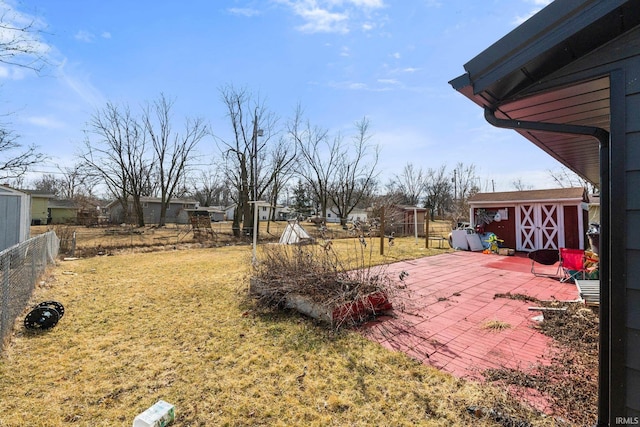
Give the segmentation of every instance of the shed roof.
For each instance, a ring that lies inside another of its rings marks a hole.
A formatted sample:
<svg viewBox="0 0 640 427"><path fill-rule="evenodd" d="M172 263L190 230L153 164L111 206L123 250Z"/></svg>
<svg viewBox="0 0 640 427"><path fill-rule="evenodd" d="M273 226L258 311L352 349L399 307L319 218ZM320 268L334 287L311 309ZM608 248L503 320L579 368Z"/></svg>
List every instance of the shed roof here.
<svg viewBox="0 0 640 427"><path fill-rule="evenodd" d="M20 191L30 195L33 198L44 198L51 199L55 197L55 195L48 191L44 190L21 189Z"/></svg>
<svg viewBox="0 0 640 427"><path fill-rule="evenodd" d="M191 204L195 205L198 202L194 199L171 198L170 205L179 204ZM140 198L140 202L147 203L161 203L162 199L158 197L150 197L144 196ZM121 202L117 199L109 202L106 206L106 208L110 208L119 204ZM129 196L129 200L132 200L131 196Z"/></svg>
<svg viewBox="0 0 640 427"><path fill-rule="evenodd" d="M610 102L609 81L607 77L588 80L559 89L556 81L545 91L544 80L560 70L601 48L640 24L640 6L637 0L556 0L463 66L467 72L449 82L455 89L479 105L494 112L497 118L525 121L591 126L609 130ZM598 145L592 137L517 129L519 133L582 177L597 185L599 184L599 158Z"/></svg>
<svg viewBox="0 0 640 427"><path fill-rule="evenodd" d="M48 207L50 208L71 209L78 209L78 207L75 201L74 200L66 199L50 199L48 203Z"/></svg>
<svg viewBox="0 0 640 427"><path fill-rule="evenodd" d="M566 188L520 191L484 193L477 193L469 198L469 204L490 203L520 202L563 201L574 201L579 202L586 201L586 196L584 188L578 187Z"/></svg>
<svg viewBox="0 0 640 427"><path fill-rule="evenodd" d="M427 211L427 208L414 206L410 205L396 205L397 208L404 211L410 211L423 212Z"/></svg>
<svg viewBox="0 0 640 427"><path fill-rule="evenodd" d="M3 194L17 196L25 196L28 194L24 192L16 189L11 188L7 185L0 185L0 194Z"/></svg>

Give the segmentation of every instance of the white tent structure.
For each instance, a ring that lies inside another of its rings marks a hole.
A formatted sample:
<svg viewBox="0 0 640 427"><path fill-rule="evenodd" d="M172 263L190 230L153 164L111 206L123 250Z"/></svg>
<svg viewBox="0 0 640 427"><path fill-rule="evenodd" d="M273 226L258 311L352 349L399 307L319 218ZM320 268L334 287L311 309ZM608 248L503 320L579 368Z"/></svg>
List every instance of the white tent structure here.
<svg viewBox="0 0 640 427"><path fill-rule="evenodd" d="M290 221L287 225L280 238L279 243L282 244L302 244L309 243L313 241L313 239L301 225L296 221Z"/></svg>

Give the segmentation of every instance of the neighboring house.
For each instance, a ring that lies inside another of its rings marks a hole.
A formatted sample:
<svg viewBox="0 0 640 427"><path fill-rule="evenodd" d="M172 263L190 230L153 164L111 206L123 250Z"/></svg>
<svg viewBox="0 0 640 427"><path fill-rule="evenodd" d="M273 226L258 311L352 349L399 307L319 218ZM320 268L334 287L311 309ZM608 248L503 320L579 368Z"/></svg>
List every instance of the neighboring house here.
<svg viewBox="0 0 640 427"><path fill-rule="evenodd" d="M31 203L31 225L44 225L48 224L50 220L48 206L49 200L54 198L54 195L44 191L36 190L20 190L30 195Z"/></svg>
<svg viewBox="0 0 640 427"><path fill-rule="evenodd" d="M477 193L469 198L471 225L483 227L484 232L492 232L504 241L502 246L528 252L539 249L557 249L561 247L580 249L584 249L588 217L588 199L584 188L561 188L557 189L501 192Z"/></svg>
<svg viewBox="0 0 640 427"><path fill-rule="evenodd" d="M271 204L265 201L259 201L257 202L258 210L258 217L259 221L266 221L270 220L272 210L276 208L271 205Z"/></svg>
<svg viewBox="0 0 640 427"><path fill-rule="evenodd" d="M166 211L166 223L188 224L189 220L187 209L195 209L197 205L196 201L192 199L172 199ZM143 197L141 199L145 224L157 224L160 220L160 212L161 198ZM122 207L119 201L116 200L109 203L107 207L109 214L109 220L114 223L120 223L124 221L124 215ZM130 218L133 218L133 207L130 200L128 206Z"/></svg>
<svg viewBox="0 0 640 427"><path fill-rule="evenodd" d="M50 199L48 202L48 224L75 224L78 220L78 208L73 200L66 200Z"/></svg>
<svg viewBox="0 0 640 427"><path fill-rule="evenodd" d="M234 217L235 211L237 207L237 204L233 204L229 206L228 205L225 209L224 207L225 215L225 220L230 221L232 221Z"/></svg>
<svg viewBox="0 0 640 427"><path fill-rule="evenodd" d="M295 219L296 215L295 216L295 211L289 207L285 206L278 205L275 209L275 220L278 221L285 221L293 219Z"/></svg>
<svg viewBox="0 0 640 427"><path fill-rule="evenodd" d="M639 423L640 415L640 266L640 113L640 6L637 0L556 0L464 65L465 73L451 81L452 87L483 108L488 122L495 126L514 130L564 165L597 186L600 191L599 312L600 337L598 426ZM486 30L481 22L477 31Z"/></svg>
<svg viewBox="0 0 640 427"><path fill-rule="evenodd" d="M425 217L428 209L414 206L402 205L393 205L385 209L385 217L384 222L385 234L394 233L396 237L403 236L425 236Z"/></svg>
<svg viewBox="0 0 640 427"><path fill-rule="evenodd" d="M265 201L258 201L258 217L259 221L267 221L271 218L271 210L276 209L276 219L278 219L278 209L276 206L275 208L269 203ZM227 220L232 221L235 211L237 207L237 204L233 204L225 209L225 215Z"/></svg>
<svg viewBox="0 0 640 427"><path fill-rule="evenodd" d="M351 213L347 217L347 222L354 222L357 220L361 221L366 222L368 217L366 209L354 208ZM327 214L326 223L340 223L340 216L337 211L338 210L334 207L327 209Z"/></svg>
<svg viewBox="0 0 640 427"><path fill-rule="evenodd" d="M30 196L24 192L0 185L0 223L0 251L15 245L28 239L30 235L30 225L31 221L30 214Z"/></svg>

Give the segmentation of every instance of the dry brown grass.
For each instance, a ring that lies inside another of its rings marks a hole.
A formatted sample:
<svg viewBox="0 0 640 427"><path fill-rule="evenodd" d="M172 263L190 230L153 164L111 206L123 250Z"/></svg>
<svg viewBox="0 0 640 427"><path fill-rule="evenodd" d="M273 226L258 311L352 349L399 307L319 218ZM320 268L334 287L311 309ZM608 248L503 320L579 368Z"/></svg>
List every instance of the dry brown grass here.
<svg viewBox="0 0 640 427"><path fill-rule="evenodd" d="M511 324L498 320L487 320L480 325L481 329L483 329L493 331L502 331L511 328Z"/></svg>
<svg viewBox="0 0 640 427"><path fill-rule="evenodd" d="M76 249L75 256L93 256L99 253L113 254L131 250L148 251L190 247L212 247L251 243L251 237L233 238L231 221L211 223L212 230L216 233L214 238L203 238L203 236L195 236L190 225L178 224L168 224L164 227L148 226L140 228L124 225L113 225L97 227L89 227L73 225L31 226L31 235L37 235L53 229L61 239L61 254L70 255L73 232L76 236ZM412 245L396 245L400 248L391 248L386 244L387 260L405 259L407 249L416 252L409 257L423 256L435 253L435 249L420 251L425 245L424 238L415 239L406 236L402 241L415 243ZM336 240L353 237L353 234L338 224L330 224L323 229L309 222L300 223L313 238L321 241L324 237ZM283 221L260 224L260 243L277 242L288 223ZM447 221L430 221L430 235L446 237L451 228ZM379 253L379 238L375 237L374 245ZM439 250L450 248L445 242Z"/></svg>
<svg viewBox="0 0 640 427"><path fill-rule="evenodd" d="M503 412L519 409L497 389L459 380L371 342L353 331L332 332L296 314L258 310L252 301L246 299L250 259L249 247L237 247L131 254L62 262L36 291L32 302L54 299L65 305L65 315L54 329L38 334L29 333L17 322L14 336L0 361L0 426L130 426L135 415L162 398L176 406L176 426L238 426L281 425L330 426L413 425L438 426L497 425L489 419L473 419L466 408L472 405L499 409ZM536 426L551 422L528 414Z"/></svg>

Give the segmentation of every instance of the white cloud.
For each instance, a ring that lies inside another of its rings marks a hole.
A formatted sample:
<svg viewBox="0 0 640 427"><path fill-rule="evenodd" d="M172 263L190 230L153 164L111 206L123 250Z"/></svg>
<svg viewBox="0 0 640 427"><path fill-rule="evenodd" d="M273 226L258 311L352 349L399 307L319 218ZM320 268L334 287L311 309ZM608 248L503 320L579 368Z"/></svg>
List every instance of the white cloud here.
<svg viewBox="0 0 640 427"><path fill-rule="evenodd" d="M382 84L391 85L399 85L400 83L398 80L394 79L378 79L377 82Z"/></svg>
<svg viewBox="0 0 640 427"><path fill-rule="evenodd" d="M48 129L61 129L65 127L64 123L54 118L46 116L34 116L32 117L28 117L24 120L28 123L40 127Z"/></svg>
<svg viewBox="0 0 640 427"><path fill-rule="evenodd" d="M105 103L105 98L99 90L93 86L87 76L78 76L72 68L68 66L66 60L59 65L58 70L59 78L76 94L86 103L94 108Z"/></svg>
<svg viewBox="0 0 640 427"><path fill-rule="evenodd" d="M349 47L345 46L341 47L340 56L347 57L351 56L350 55L350 51Z"/></svg>
<svg viewBox="0 0 640 427"><path fill-rule="evenodd" d="M346 33L350 31L347 24L348 16L343 13L333 13L329 11L315 7L308 9L300 8L295 12L306 21L306 24L297 27L301 32L312 33L324 32L329 33Z"/></svg>
<svg viewBox="0 0 640 427"><path fill-rule="evenodd" d="M530 11L527 15L523 16L516 16L512 22L512 25L519 26L541 10L543 8L552 2L552 0L528 0L528 2L536 6L535 8Z"/></svg>
<svg viewBox="0 0 640 427"><path fill-rule="evenodd" d="M385 7L384 6L384 1L382 0L347 0L347 3L351 3L356 6L359 7L363 7L372 9Z"/></svg>
<svg viewBox="0 0 640 427"><path fill-rule="evenodd" d="M256 9L250 8L229 8L228 7L227 12L233 15L243 16L248 17L252 17L260 14L260 11Z"/></svg>
<svg viewBox="0 0 640 427"><path fill-rule="evenodd" d="M4 79L9 80L20 80L25 78L27 70L23 67L7 65L0 65L0 80Z"/></svg>
<svg viewBox="0 0 640 427"><path fill-rule="evenodd" d="M297 26L297 30L307 33L332 33L345 34L350 32L352 28L359 28L363 31L370 31L376 27L376 23L372 21L370 14L375 10L385 7L384 0L273 0L287 7L303 20L304 24Z"/></svg>
<svg viewBox="0 0 640 427"><path fill-rule="evenodd" d="M401 58L401 54L398 52L394 52L391 56L396 59L400 59Z"/></svg>
<svg viewBox="0 0 640 427"><path fill-rule="evenodd" d="M390 68L389 73L393 74L404 73L414 73L420 71L420 68L410 67L406 67L404 68L399 68L391 69Z"/></svg>
<svg viewBox="0 0 640 427"><path fill-rule="evenodd" d="M74 36L75 39L84 42L89 43L93 42L94 36L95 38L94 34L84 30L79 30Z"/></svg>
<svg viewBox="0 0 640 427"><path fill-rule="evenodd" d="M342 81L344 82L329 82L328 86L333 88L347 90L365 91L372 92L386 92L395 89L389 86L399 86L402 84L396 80L390 79L380 79L375 82L379 85L375 86L372 86L362 82Z"/></svg>
<svg viewBox="0 0 640 427"><path fill-rule="evenodd" d="M364 83L349 83L347 87L350 89L355 90L360 90L367 89L367 85Z"/></svg>
<svg viewBox="0 0 640 427"><path fill-rule="evenodd" d="M89 31L84 30L80 30L73 36L76 40L87 43L92 43L96 40L96 35ZM112 36L110 32L104 31L98 36L104 39L111 39Z"/></svg>

